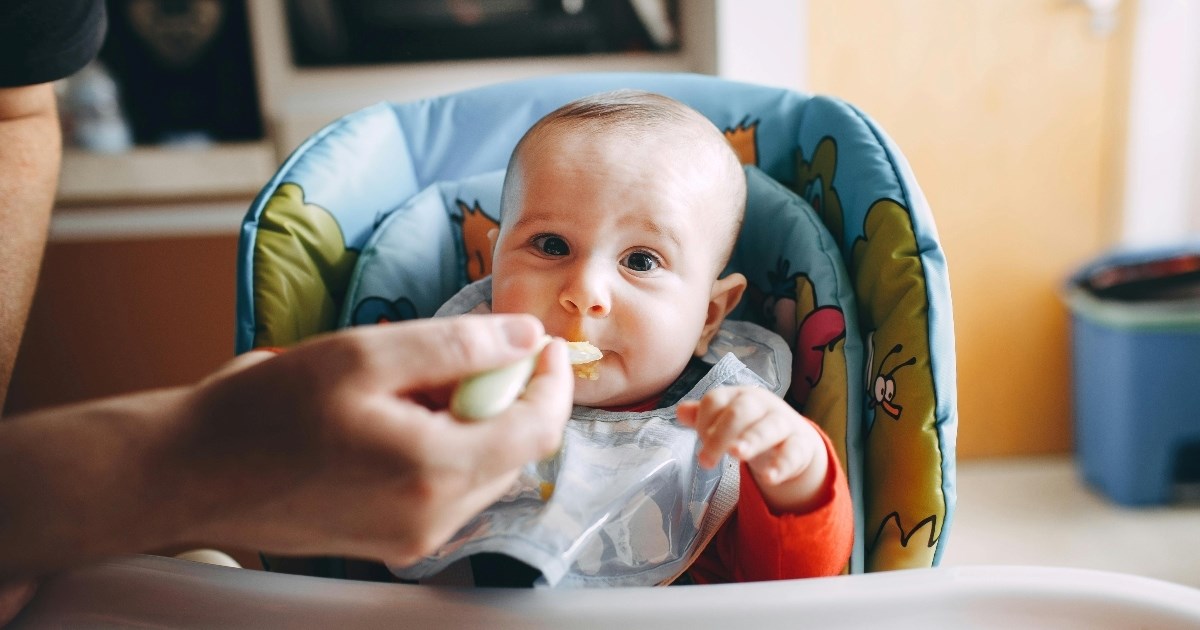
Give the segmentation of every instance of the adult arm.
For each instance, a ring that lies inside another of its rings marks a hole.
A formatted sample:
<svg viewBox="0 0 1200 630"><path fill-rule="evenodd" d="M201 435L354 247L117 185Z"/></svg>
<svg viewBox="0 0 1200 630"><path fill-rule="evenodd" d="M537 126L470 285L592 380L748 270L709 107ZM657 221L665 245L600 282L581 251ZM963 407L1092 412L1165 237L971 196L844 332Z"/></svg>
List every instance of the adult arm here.
<svg viewBox="0 0 1200 630"><path fill-rule="evenodd" d="M330 554L406 563L432 551L511 484L520 466L555 450L570 410L574 384L561 341L549 345L525 394L509 410L485 422L460 423L441 407L448 391L464 375L508 363L531 352L543 332L540 323L528 316L465 316L459 318L365 327L319 338L267 359L261 352L195 386L161 390L43 411L0 423L0 580L32 576L108 554L143 551L188 542L257 549L280 554Z"/></svg>
<svg viewBox="0 0 1200 630"><path fill-rule="evenodd" d="M54 93L51 84L45 83L31 86L0 88L0 410L5 399L36 283L47 235L50 214L56 188L61 156L61 140Z"/></svg>
<svg viewBox="0 0 1200 630"><path fill-rule="evenodd" d="M61 140L54 93L50 82L71 75L96 55L103 41L107 17L103 0L5 0L0 3L0 406L2 410L35 285L46 238L61 158Z"/></svg>

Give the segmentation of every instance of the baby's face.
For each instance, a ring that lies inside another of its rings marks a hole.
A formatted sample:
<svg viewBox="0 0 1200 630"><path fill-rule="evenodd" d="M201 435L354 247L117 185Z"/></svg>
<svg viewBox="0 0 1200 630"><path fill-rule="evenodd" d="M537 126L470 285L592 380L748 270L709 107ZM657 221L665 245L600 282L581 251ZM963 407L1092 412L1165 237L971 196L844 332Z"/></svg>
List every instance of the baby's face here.
<svg viewBox="0 0 1200 630"><path fill-rule="evenodd" d="M712 182L700 176L704 171L680 158L687 152L643 142L570 134L541 141L524 155L495 246L492 270L494 312L528 312L542 319L548 333L572 340L587 340L603 351L596 380L576 380L575 403L591 406L615 406L640 402L665 391L697 349L726 235L727 221L714 220Z"/></svg>

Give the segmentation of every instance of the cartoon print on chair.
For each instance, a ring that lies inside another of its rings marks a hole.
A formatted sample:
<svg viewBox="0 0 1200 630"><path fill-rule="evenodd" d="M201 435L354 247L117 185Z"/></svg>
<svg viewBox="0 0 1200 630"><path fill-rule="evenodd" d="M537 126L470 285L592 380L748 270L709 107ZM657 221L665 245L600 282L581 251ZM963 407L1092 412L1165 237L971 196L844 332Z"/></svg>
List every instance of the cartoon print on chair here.
<svg viewBox="0 0 1200 630"><path fill-rule="evenodd" d="M499 227L499 223L484 212L477 199L471 207L463 200L455 200L461 214L451 215L453 220L461 226L462 242L468 281L473 282L491 274L491 244L488 238L489 231Z"/></svg>
<svg viewBox="0 0 1200 630"><path fill-rule="evenodd" d="M867 399L865 408L868 414L866 421L866 431L869 433L873 427L876 417L876 407L882 410L894 420L899 420L903 411L903 407L894 402L897 384L895 373L902 368L916 364L916 356L911 356L901 361L904 357L902 344L897 344L892 347L879 363L875 373L871 372L874 361L873 330L867 337L866 349L868 353L866 365L866 383ZM889 358L894 355L899 358L893 364L889 364Z"/></svg>
<svg viewBox="0 0 1200 630"><path fill-rule="evenodd" d="M794 337L789 337L793 351L792 381L784 399L823 428L835 447L840 462L848 462L846 450L847 380L845 347L846 331L845 316L840 307L830 305L818 306L816 302L816 287L806 274L796 274L794 278L795 294L795 319L799 320Z"/></svg>
<svg viewBox="0 0 1200 630"><path fill-rule="evenodd" d="M418 318L417 309L410 299L403 297L390 301L380 297L369 297L356 304L350 323L354 326L404 321Z"/></svg>
<svg viewBox="0 0 1200 630"><path fill-rule="evenodd" d="M880 199L866 213L863 235L854 242L851 266L863 330L868 331L867 375L883 378L885 404L871 405L867 415L896 412L893 422L869 422L865 441L866 570L929 567L945 520L945 502L941 487L941 461L936 424L933 379L929 354L927 289L909 211L892 199ZM912 480L896 477L910 471L920 476ZM868 391L875 393L875 382L868 382ZM908 544L915 539L922 544Z"/></svg>
<svg viewBox="0 0 1200 630"><path fill-rule="evenodd" d="M813 153L811 161L806 161L801 154L797 156L797 192L808 201L838 243L843 243L844 233L842 204L833 184L837 161L837 145L833 138L826 136L819 141Z"/></svg>
<svg viewBox="0 0 1200 630"><path fill-rule="evenodd" d="M341 227L331 213L323 207L305 202L303 189L295 183L284 183L273 192L259 218L253 254L254 315L255 323L253 347L285 347L307 337L333 329L351 275L359 254L356 250L346 248Z"/></svg>
<svg viewBox="0 0 1200 630"><path fill-rule="evenodd" d="M755 120L751 123L749 115L734 126L724 128L723 133L743 165L758 165L757 132L759 121Z"/></svg>
<svg viewBox="0 0 1200 630"><path fill-rule="evenodd" d="M838 342L845 339L846 330L844 314L838 306L816 306L815 293L812 283L806 274L797 274L795 278L796 294L796 317L799 321L793 341L793 380L787 396L791 402L799 408L806 404L810 393L821 381L826 357ZM845 379L840 383L841 391L845 391Z"/></svg>
<svg viewBox="0 0 1200 630"><path fill-rule="evenodd" d="M744 299L753 321L778 334L786 340L792 339L797 327L796 306L796 279L800 274L789 274L790 261L781 256L776 259L775 270L766 272L768 282L765 290L752 282L748 283Z"/></svg>

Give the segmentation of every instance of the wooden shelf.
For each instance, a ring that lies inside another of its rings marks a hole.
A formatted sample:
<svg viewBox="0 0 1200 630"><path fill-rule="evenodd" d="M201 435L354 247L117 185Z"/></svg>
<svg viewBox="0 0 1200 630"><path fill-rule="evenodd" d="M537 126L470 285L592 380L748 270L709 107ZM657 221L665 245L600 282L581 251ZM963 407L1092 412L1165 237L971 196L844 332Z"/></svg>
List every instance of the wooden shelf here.
<svg viewBox="0 0 1200 630"><path fill-rule="evenodd" d="M254 196L275 172L278 162L272 142L225 143L198 147L139 147L123 154L100 154L69 148L64 151L57 201L64 204L193 198L221 198Z"/></svg>

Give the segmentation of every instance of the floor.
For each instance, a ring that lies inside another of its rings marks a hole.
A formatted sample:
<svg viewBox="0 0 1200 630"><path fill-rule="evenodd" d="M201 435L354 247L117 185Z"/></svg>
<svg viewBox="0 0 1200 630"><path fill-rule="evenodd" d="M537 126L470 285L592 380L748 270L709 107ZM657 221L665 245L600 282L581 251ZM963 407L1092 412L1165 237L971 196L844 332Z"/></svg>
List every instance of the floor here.
<svg viewBox="0 0 1200 630"><path fill-rule="evenodd" d="M1200 502L1192 492L1175 505L1136 509L1117 506L1081 484L1070 457L1032 458L959 462L958 469L958 502L942 566L989 564L1064 566L1130 573L1200 588Z"/></svg>

